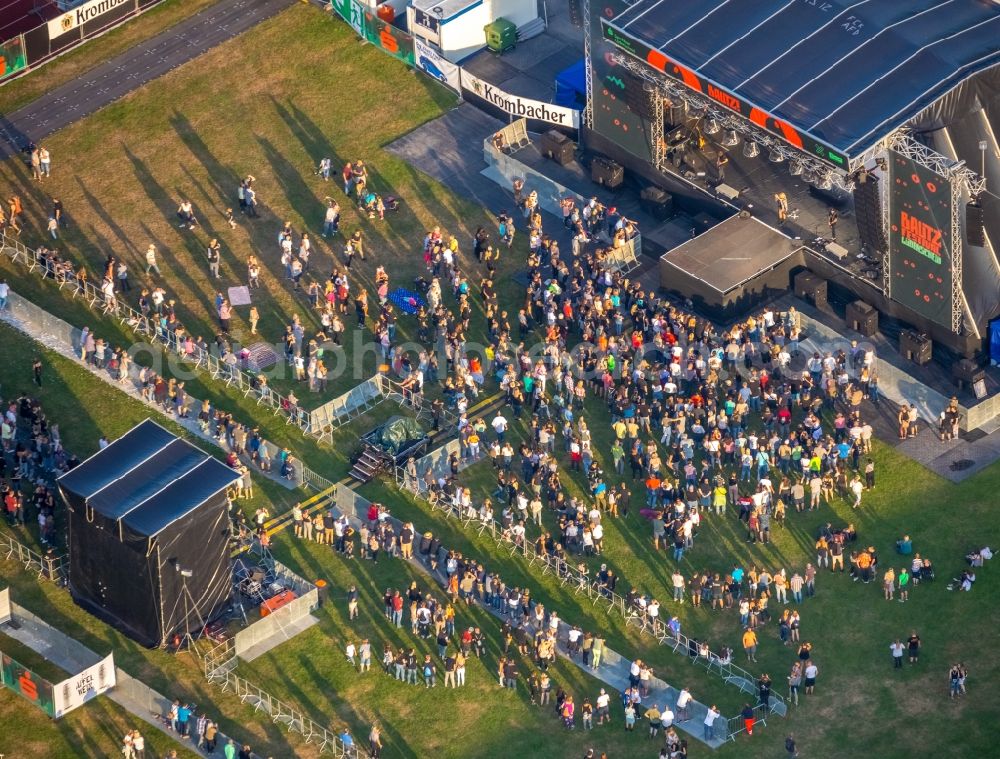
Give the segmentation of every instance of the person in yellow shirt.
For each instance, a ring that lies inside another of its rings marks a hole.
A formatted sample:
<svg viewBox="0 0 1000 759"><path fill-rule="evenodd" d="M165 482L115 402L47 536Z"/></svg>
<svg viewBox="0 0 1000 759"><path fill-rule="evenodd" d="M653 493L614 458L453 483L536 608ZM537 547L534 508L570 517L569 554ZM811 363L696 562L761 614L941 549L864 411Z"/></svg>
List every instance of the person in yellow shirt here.
<svg viewBox="0 0 1000 759"><path fill-rule="evenodd" d="M742 638L743 645L748 661L756 662L756 652L758 641L756 634L750 627L746 628Z"/></svg>

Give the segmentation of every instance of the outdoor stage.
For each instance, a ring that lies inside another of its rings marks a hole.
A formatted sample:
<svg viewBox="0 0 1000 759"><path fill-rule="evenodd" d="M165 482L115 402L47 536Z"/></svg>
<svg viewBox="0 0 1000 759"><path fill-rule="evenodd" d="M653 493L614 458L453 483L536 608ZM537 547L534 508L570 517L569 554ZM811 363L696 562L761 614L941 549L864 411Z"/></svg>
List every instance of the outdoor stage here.
<svg viewBox="0 0 1000 759"><path fill-rule="evenodd" d="M792 269L803 264L803 249L801 244L759 220L746 215L737 215L730 218L668 251L660 259L660 285L663 289L679 293L691 300L698 309L715 319L727 321L740 315L765 299L788 291Z"/></svg>

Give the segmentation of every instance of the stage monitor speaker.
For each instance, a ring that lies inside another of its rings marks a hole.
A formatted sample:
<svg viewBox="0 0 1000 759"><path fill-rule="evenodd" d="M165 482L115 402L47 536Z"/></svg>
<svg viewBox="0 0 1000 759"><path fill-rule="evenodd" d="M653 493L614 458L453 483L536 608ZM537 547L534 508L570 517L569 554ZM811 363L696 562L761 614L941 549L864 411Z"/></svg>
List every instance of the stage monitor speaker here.
<svg viewBox="0 0 1000 759"><path fill-rule="evenodd" d="M857 181L853 192L857 227L862 244L870 251L884 251L886 247L885 237L883 233L881 201L878 178L871 174L866 174L866 181Z"/></svg>
<svg viewBox="0 0 1000 759"><path fill-rule="evenodd" d="M905 359L912 361L919 365L925 365L931 361L932 355L932 341L928 336L912 331L907 330L902 332L899 338L900 352Z"/></svg>
<svg viewBox="0 0 1000 759"><path fill-rule="evenodd" d="M984 212L982 206L977 203L969 203L966 207L966 231L967 241L970 246L985 247Z"/></svg>
<svg viewBox="0 0 1000 759"><path fill-rule="evenodd" d="M855 331L865 336L870 337L875 335L878 330L878 311L871 305L861 300L857 300L848 304L846 310L846 320L849 327Z"/></svg>
<svg viewBox="0 0 1000 759"><path fill-rule="evenodd" d="M622 166L609 159L597 157L592 161L591 168L591 179L595 182L604 186L609 189L616 189L624 183L624 170Z"/></svg>
<svg viewBox="0 0 1000 759"><path fill-rule="evenodd" d="M541 135L539 142L539 149L543 156L549 158L563 166L570 165L574 161L575 145L571 139L562 133L555 130L550 130Z"/></svg>
<svg viewBox="0 0 1000 759"><path fill-rule="evenodd" d="M809 270L805 270L794 276L794 291L795 295L811 303L818 308L824 308L827 304L827 291L828 285L826 280Z"/></svg>
<svg viewBox="0 0 1000 759"><path fill-rule="evenodd" d="M966 386L971 387L981 380L985 380L985 369L981 367L974 361L967 358L963 358L953 364L951 369L952 377L960 389Z"/></svg>
<svg viewBox="0 0 1000 759"><path fill-rule="evenodd" d="M673 199L671 195L661 188L655 186L651 186L642 190L640 196L640 205L643 210L658 220L664 221L670 218L673 214Z"/></svg>
<svg viewBox="0 0 1000 759"><path fill-rule="evenodd" d="M576 28L584 28L583 9L581 0L568 0L568 14L571 25Z"/></svg>

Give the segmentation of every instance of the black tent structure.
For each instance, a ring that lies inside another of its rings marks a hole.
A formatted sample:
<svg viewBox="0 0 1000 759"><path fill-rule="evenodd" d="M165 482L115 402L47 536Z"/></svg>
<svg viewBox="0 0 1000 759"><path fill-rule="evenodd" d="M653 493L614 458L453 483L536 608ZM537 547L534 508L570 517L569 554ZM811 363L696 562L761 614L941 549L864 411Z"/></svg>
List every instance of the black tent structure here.
<svg viewBox="0 0 1000 759"><path fill-rule="evenodd" d="M74 602L149 648L166 645L174 635L197 631L203 622L212 618L231 595L230 530L225 491L240 475L210 455L148 419L58 479L59 491L68 508L69 586Z"/></svg>

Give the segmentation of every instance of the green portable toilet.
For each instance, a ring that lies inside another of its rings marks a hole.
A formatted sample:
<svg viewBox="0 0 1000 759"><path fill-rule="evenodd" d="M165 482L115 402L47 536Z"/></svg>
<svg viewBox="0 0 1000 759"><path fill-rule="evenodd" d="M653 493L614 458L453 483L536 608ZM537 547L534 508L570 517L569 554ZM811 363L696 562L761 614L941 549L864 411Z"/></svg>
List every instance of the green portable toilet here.
<svg viewBox="0 0 1000 759"><path fill-rule="evenodd" d="M515 47L517 42L517 31L516 26L511 22L501 17L484 27L487 47L491 50L498 53L502 53Z"/></svg>

